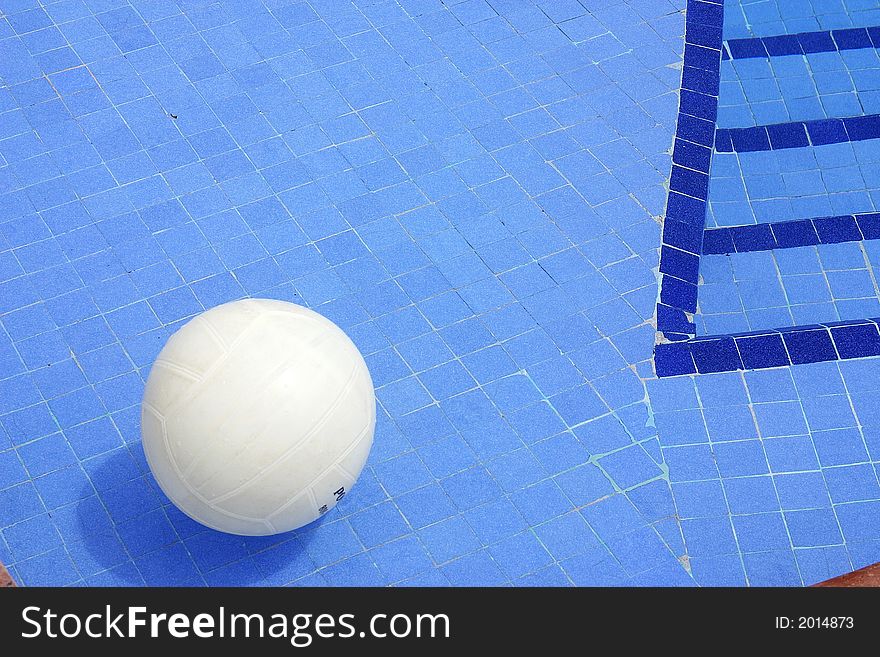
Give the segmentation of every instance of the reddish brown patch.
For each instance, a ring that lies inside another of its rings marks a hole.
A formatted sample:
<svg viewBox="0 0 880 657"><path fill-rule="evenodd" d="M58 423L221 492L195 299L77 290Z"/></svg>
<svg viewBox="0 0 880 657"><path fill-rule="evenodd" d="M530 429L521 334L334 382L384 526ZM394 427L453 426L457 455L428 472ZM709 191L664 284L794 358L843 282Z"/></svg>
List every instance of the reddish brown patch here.
<svg viewBox="0 0 880 657"><path fill-rule="evenodd" d="M14 581L2 563L0 563L0 588L7 587L12 587L16 586Z"/></svg>
<svg viewBox="0 0 880 657"><path fill-rule="evenodd" d="M878 563L828 580L815 585L818 587L880 587L880 563Z"/></svg>

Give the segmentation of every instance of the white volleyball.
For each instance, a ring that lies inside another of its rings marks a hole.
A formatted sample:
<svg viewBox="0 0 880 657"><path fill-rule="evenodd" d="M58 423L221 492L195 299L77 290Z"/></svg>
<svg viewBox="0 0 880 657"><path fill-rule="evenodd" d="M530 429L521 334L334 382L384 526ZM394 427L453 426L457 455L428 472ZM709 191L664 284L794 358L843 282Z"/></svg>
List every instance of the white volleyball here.
<svg viewBox="0 0 880 657"><path fill-rule="evenodd" d="M147 461L161 489L186 515L211 528L239 535L267 535L289 531L311 522L330 509L351 489L365 464L372 443L376 414L374 389L366 364L356 347L340 328L318 313L292 303L260 299L248 299L220 305L201 314L185 324L166 343L149 373L142 405L142 435Z"/></svg>

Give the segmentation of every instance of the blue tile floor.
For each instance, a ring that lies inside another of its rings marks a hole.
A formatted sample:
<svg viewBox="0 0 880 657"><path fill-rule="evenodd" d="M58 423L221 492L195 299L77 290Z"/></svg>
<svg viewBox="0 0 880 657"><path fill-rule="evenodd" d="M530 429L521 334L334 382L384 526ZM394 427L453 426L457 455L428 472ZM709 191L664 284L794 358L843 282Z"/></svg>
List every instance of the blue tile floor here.
<svg viewBox="0 0 880 657"><path fill-rule="evenodd" d="M0 0L0 559L24 585L805 585L880 560L880 360L869 358L748 372L656 378L653 370L660 239L679 104L686 16L720 11L721 0L433 0L305 1ZM244 296L274 297L308 305L341 325L363 351L377 387L379 417L374 449L357 486L332 513L305 529L267 539L213 533L185 517L161 494L146 466L139 436L139 401L150 364L172 331L201 310ZM808 20L793 14L793 2L726 0L726 39L880 24L876 11L849 0ZM868 261L841 267L822 312L839 312L847 291L880 266L876 249L864 241ZM871 163L854 155L814 159L818 173L832 160L851 196L877 198L877 181L849 179ZM723 153L716 160L725 176L745 154ZM838 190L804 190L809 207L819 207L818 195ZM810 247L812 259L848 257ZM738 307L746 322L762 307Z"/></svg>
<svg viewBox="0 0 880 657"><path fill-rule="evenodd" d="M878 258L877 243L872 241L799 247L790 249L714 256L704 255L701 259L700 312L698 316L698 330L700 334L738 333L747 331L846 320L880 317L880 302L877 291Z"/></svg>
<svg viewBox="0 0 880 657"><path fill-rule="evenodd" d="M805 56L775 56L767 58L733 59L722 63L721 74L718 124L725 127L744 127L792 121L847 117L859 114L875 114L880 112L880 55L875 48L861 48L836 52L811 53Z"/></svg>

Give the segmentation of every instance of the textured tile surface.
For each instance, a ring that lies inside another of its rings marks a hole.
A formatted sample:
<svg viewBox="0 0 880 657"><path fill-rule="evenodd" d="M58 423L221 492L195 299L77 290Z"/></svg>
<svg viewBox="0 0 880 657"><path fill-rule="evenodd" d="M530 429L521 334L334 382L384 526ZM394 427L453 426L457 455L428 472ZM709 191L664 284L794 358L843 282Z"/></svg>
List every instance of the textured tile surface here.
<svg viewBox="0 0 880 657"><path fill-rule="evenodd" d="M851 112L793 115L786 108L821 108L833 91L784 82L788 71L808 72L816 80L811 67L820 63L850 76L875 56L872 40L855 58L819 43L820 34L799 41L801 52L783 52L792 43L787 34L874 24L876 9L857 3L818 4L806 13L802 4L747 0L725 3L724 39L763 38L764 55L742 52L749 43L726 44L735 57L721 62L716 152L711 162L705 242L679 231L671 237L692 254L704 254L687 270L674 261L673 276L689 275L698 264L699 285L696 291L680 285L666 287L670 269L660 262L665 277L657 323L670 341L700 333L707 337L659 345L655 362L659 375L672 377L649 383L649 394L694 579L702 585L791 585L810 583L877 561L880 536L872 526L878 500L876 414L864 402L876 396L878 340L876 314L878 291L874 269L875 234L862 232L855 214L874 211L878 186L872 171L878 142L876 136L846 131L847 122L871 123L860 99ZM698 209L671 197L666 222L672 210L695 222ZM841 89L839 99L857 99L860 93ZM745 101L742 90L751 85L756 94ZM696 309L695 326L684 323ZM662 313L664 303L680 314ZM747 71L751 83L736 79ZM843 121L820 117L845 116Z"/></svg>
<svg viewBox="0 0 880 657"><path fill-rule="evenodd" d="M650 374L658 240L681 75L683 1L580 2L144 2L0 2L0 531L0 557L23 584L526 584L649 583L691 584L665 467L640 378ZM275 297L309 305L341 324L363 351L373 374L380 406L375 449L355 491L320 524L272 539L247 539L208 532L171 507L148 472L139 441L139 397L153 358L175 327L202 309L247 295Z"/></svg>
<svg viewBox="0 0 880 657"><path fill-rule="evenodd" d="M872 141L816 147L809 165L786 151L714 155L705 95L717 93L705 54L695 49L683 68L685 8L698 26L720 20L721 3L677 0L294 2L68 0L52 3L0 1L0 559L22 585L754 585L811 583L880 559L878 360L862 358L765 370L655 379L652 365L662 216L693 222L693 205L667 197L668 184L709 203L709 227L873 211L877 192ZM277 538L241 538L207 531L171 506L148 473L139 439L139 398L152 360L175 327L202 309L250 294L306 303L343 326L363 351L378 389L379 417L374 451L356 489L320 523ZM785 302L777 311L845 316L878 263L872 242L801 247L786 270L791 290L809 291L810 257L826 268L828 298ZM726 39L880 24L876 10L850 0L810 17L783 2L728 0L724 8ZM727 200L724 179L751 180L763 169L778 175L804 172L785 212L765 208L763 190ZM695 249L667 262L677 280L707 289L716 258L761 258L770 252L705 257L698 271ZM698 314L699 324L764 321L764 303L747 295L749 305ZM698 28L691 35L705 51L721 48L721 34ZM727 291L759 270L755 259L731 270ZM677 303L696 304L695 289L666 287ZM741 220L726 223L715 201L736 203ZM677 119L680 98L693 120ZM677 244L695 238L682 227ZM699 363L720 365L708 351ZM775 353L762 343L756 357Z"/></svg>

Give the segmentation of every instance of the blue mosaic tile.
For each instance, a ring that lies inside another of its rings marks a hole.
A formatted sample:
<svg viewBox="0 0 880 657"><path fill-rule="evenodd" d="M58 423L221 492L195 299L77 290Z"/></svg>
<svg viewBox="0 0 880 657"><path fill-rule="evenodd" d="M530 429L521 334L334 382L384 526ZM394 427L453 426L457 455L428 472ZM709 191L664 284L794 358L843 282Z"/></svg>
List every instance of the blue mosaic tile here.
<svg viewBox="0 0 880 657"><path fill-rule="evenodd" d="M869 477L878 454L875 378L865 367L880 345L871 297L877 265L876 120L876 12L848 0L818 16L767 11L750 2L505 3L440 3L424 4L220 4L182 7L47 5L45 13L9 8L0 36L0 459L0 556L24 585L751 585L811 583L876 557L876 492ZM364 352L378 389L379 417L374 452L359 484L334 516L290 536L256 539L220 536L183 517L154 486L140 448L137 405L151 363L172 330L201 309L244 296L270 296L307 304L342 325ZM758 259L731 264L746 321L705 311L707 280L725 285L710 252L729 259L772 254L781 282L765 285ZM728 327L708 342L688 340L709 325ZM803 363L789 381L751 376L787 372L790 362ZM779 56L806 56L803 72Z"/></svg>
<svg viewBox="0 0 880 657"><path fill-rule="evenodd" d="M828 129L824 120L817 121L818 125L814 126L812 121L799 121L744 128L719 128L716 132L715 149L720 152L730 152L745 153L793 148L801 148L810 144L815 146L873 139L880 137L880 115L872 115L847 117L835 123L838 129ZM817 136L817 141L808 142L807 137L815 132ZM842 122L843 130L839 129Z"/></svg>
<svg viewBox="0 0 880 657"><path fill-rule="evenodd" d="M780 35L774 36L731 39L725 43L732 59L739 59L799 54L807 54L859 49L876 47L866 27L853 28Z"/></svg>
<svg viewBox="0 0 880 657"><path fill-rule="evenodd" d="M696 309L691 305L677 317L658 306L658 327L667 339L655 348L655 369L659 376L678 376L724 369L797 367L799 387L764 388L764 378L746 377L758 425L743 434L731 433L731 415L710 398L699 399L700 415L687 422L682 411L654 415L672 481L697 478L704 487L728 481L737 491L751 478L765 490L731 498L716 493L712 510L692 503L687 514L731 515L737 531L735 542L725 524L683 522L685 542L692 554L691 565L697 581L709 584L787 585L817 582L826 573L850 570L848 540L840 528L840 505L876 497L862 464L871 458L859 446L865 431L856 429L852 393L835 386L837 368L875 354L872 290L859 291L859 270L873 267L865 254L873 252L871 182L866 186L853 175L858 169L856 150L860 157L873 151L874 119L851 116L861 109L824 97L841 80L821 71L814 74L825 114L796 116L800 125L779 110L808 111L807 103L789 102L785 91L805 92L797 67L779 56L841 50L839 69L876 58L870 35L871 13L859 15L855 25L847 9L840 9L841 29L826 32L809 16L791 22L790 34L778 34L784 28L739 2L726 5L724 34L731 34L722 58L734 57L734 64L723 63L718 120L733 120L738 101L728 94L744 93L759 126L717 131L715 151L740 151L741 165L721 156L713 158L707 226L702 242L702 254L732 254L702 259ZM688 474L675 474L682 466L676 445L698 442L704 430L717 445L718 471L696 468L691 455ZM729 558L704 558L699 540L708 531L717 544L726 535ZM685 328L696 310L697 327L716 325L724 335L690 340L697 332ZM825 274L835 287L825 301L806 286ZM812 555L821 550L836 550L833 568L815 567ZM829 185L814 186L823 167L853 166L847 174L826 173ZM748 152L763 148L791 151L791 156L770 158ZM855 413L870 424L878 420L860 403ZM665 301L685 299L670 285ZM767 250L769 258L744 258L751 251ZM781 290L780 278L794 303L769 290ZM783 188L792 199L769 200ZM833 146L853 140L866 140L863 146ZM666 219L677 211L670 193ZM783 104L766 101L781 92ZM822 475L825 468L836 469L829 480ZM750 446L751 459L736 455ZM803 70L808 74L815 61L809 58ZM739 435L750 438L744 442L727 442ZM650 395L653 404L664 400L655 393ZM767 262L779 267L764 273ZM856 214L865 213L864 229ZM816 460L820 448L827 461ZM796 285L790 276L805 276ZM815 262L803 255L815 251Z"/></svg>
<svg viewBox="0 0 880 657"><path fill-rule="evenodd" d="M836 243L869 239L871 215L867 213L865 223L867 229L864 233L855 214L838 214L800 221L777 221L768 225L754 225L707 229L702 240L702 254L743 253ZM869 115L812 123L773 123L763 126L717 130L715 150L745 152L768 149L796 149L858 139L872 139L874 119ZM705 323L716 328L708 333L734 333L757 328L777 328L787 323L808 324L799 318L828 321L853 319L870 316L872 303L866 288L864 301L841 301L835 314L826 313L810 317L806 306L785 312L784 302L778 308L766 308L766 300L747 298L745 289L740 291L745 312L733 312L735 308L705 318ZM795 354L783 353L778 338L756 334L744 336L741 344L747 349L744 364L718 353L717 360L724 365L705 364L704 370L722 366L727 368L777 366L809 358L813 362L837 358L840 354L827 348L807 357L797 350ZM829 32L815 32L790 38L774 37L765 41L761 38L734 39L728 46L734 59L770 58L772 66L776 67L776 49L797 42L797 52L838 49ZM690 297L673 294L674 286L667 285L666 299L680 307L678 312L664 302L657 307L658 327L668 340L676 341L696 334L690 315L703 307L697 290L699 308L694 308ZM855 51L859 30L840 34L842 42L849 36L856 40L845 48ZM686 348L700 354L707 346L696 343ZM661 273L668 273L675 268L674 257L670 265L661 264ZM719 338L712 343L721 351L727 342ZM802 339L798 331L789 339L796 343ZM748 69L743 65L737 71L744 76ZM851 135L846 128L848 120L854 127ZM780 63L779 75L789 75ZM761 353L759 346L774 350ZM687 372L679 367L669 372ZM751 304L765 303L752 310ZM735 303L735 295L725 304ZM848 291L843 294L858 295L855 291ZM842 278L834 273L832 281ZM854 280L853 275L846 275L847 280ZM753 182L746 178L747 188ZM871 45L862 39L862 46ZM751 66L758 72L761 66ZM808 332L803 339L814 335ZM706 299L707 306L714 299Z"/></svg>

